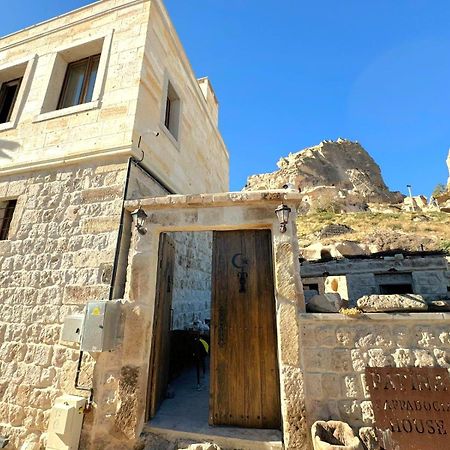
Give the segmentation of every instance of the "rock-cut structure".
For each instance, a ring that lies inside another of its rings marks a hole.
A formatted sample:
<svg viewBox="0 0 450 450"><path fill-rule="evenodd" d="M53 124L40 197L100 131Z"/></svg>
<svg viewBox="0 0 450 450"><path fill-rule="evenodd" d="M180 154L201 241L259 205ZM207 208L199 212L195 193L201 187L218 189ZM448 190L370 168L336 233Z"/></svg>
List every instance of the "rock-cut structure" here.
<svg viewBox="0 0 450 450"><path fill-rule="evenodd" d="M281 158L278 163L279 170L271 173L249 176L245 190L279 189L287 186L296 189L304 193L312 192L321 188L332 188L340 197L347 195L355 195L372 202L395 203L402 201L403 197L399 192L390 192L382 177L380 168L374 160L359 143L344 139L339 139L335 141L323 141L318 145L290 154L286 157Z"/></svg>

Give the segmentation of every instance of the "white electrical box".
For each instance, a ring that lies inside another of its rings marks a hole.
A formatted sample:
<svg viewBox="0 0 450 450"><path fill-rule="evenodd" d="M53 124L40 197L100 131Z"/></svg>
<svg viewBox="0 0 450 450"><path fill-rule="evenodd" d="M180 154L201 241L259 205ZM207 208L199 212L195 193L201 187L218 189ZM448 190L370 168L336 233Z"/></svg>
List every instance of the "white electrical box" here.
<svg viewBox="0 0 450 450"><path fill-rule="evenodd" d="M87 400L83 397L68 395L63 395L55 400L55 404L51 410L49 423L47 445L47 450L76 450L78 449L82 426L85 405Z"/></svg>
<svg viewBox="0 0 450 450"><path fill-rule="evenodd" d="M83 326L84 316L83 314L78 314L74 315L70 315L65 317L63 326L62 330L61 339L63 341L70 342L79 343L81 339L81 334Z"/></svg>
<svg viewBox="0 0 450 450"><path fill-rule="evenodd" d="M80 350L88 352L100 352L111 351L116 347L121 314L121 303L117 301L95 301L87 304L82 333Z"/></svg>

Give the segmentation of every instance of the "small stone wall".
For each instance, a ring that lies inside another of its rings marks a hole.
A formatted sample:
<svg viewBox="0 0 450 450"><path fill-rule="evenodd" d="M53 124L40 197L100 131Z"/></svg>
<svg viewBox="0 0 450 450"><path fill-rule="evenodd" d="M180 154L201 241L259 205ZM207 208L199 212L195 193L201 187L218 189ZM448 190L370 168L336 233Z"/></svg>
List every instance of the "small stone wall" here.
<svg viewBox="0 0 450 450"><path fill-rule="evenodd" d="M123 344L117 351L107 355L105 360L104 377L98 380L107 379L106 374L115 372L114 365L127 365L142 368L139 378L139 394L135 403L136 426L131 427L136 439L142 430L145 417L145 399L148 377L148 362L150 358L154 305L157 281L157 251L161 232L180 232L224 230L269 229L272 233L275 294L276 303L281 405L282 409L284 448L288 450L310 450L305 416L303 382L299 344L299 311L305 311L299 266L295 206L300 198L297 192L283 191L268 191L191 195L187 196L175 195L162 198L149 198L127 203L126 208L130 211L141 205L149 216L146 223L147 234L139 235L133 231L128 269L127 286L124 299L131 312L125 320ZM286 233L280 233L278 220L273 210L281 203L287 204L292 210ZM112 401L110 410L104 409L100 424L106 424L114 413ZM124 449L126 442L122 437L119 448ZM111 439L111 434L104 433L104 439ZM102 442L99 436L95 441L97 445ZM127 426L119 426L115 425L123 431ZM135 345L139 338L142 345ZM111 385L111 397L115 388ZM117 404L121 405L121 400L117 398ZM147 335L147 341L141 337ZM109 427L103 426L104 432Z"/></svg>
<svg viewBox="0 0 450 450"><path fill-rule="evenodd" d="M356 300L365 295L380 294L380 274L400 277L409 275L413 290L415 294L427 296L434 299L440 296L446 296L450 285L450 272L448 260L445 256L439 255L420 257L404 257L400 254L399 257L388 257L377 259L345 259L319 263L303 263L301 267L301 277L305 284L315 283L319 285L319 291L330 292L339 292L342 298L349 300L351 306L356 305Z"/></svg>
<svg viewBox="0 0 450 450"><path fill-rule="evenodd" d="M362 314L353 319L337 314L300 314L300 345L303 370L307 420L310 427L315 420L337 419L345 421L355 428L372 425L374 419L371 401L365 383L364 371L366 367L441 367L450 368L450 314L436 313Z"/></svg>
<svg viewBox="0 0 450 450"><path fill-rule="evenodd" d="M51 171L7 178L0 181L0 198L18 198L9 240L0 242L0 435L10 437L10 449L18 448L27 441L29 448L38 448L46 431L49 412L57 396L66 393L81 394L73 389L78 355L78 346L59 342L61 326L66 315L82 311L87 301L96 298L108 298L118 229L127 164L69 167ZM87 355L82 383L89 384L94 360Z"/></svg>
<svg viewBox="0 0 450 450"><path fill-rule="evenodd" d="M0 198L18 198L8 241L0 241L0 436L8 436L11 440L8 448L15 449L27 443L30 449L36 449L45 442L49 413L56 397L64 393L86 396L86 392L73 389L80 345L60 341L62 322L67 315L82 312L88 300L108 299L121 214L127 166L125 161L111 161L98 164L71 166L43 172L2 178L0 182ZM80 382L85 386L91 386L95 365L95 355L85 354ZM143 179L141 185L157 194L161 192L160 187L147 177L147 185ZM85 419L84 434L88 434L95 411ZM140 191L136 187L133 195L138 195ZM134 177L130 183L136 184ZM100 393L104 383L100 383Z"/></svg>
<svg viewBox="0 0 450 450"><path fill-rule="evenodd" d="M175 242L175 264L172 305L173 311L173 329L178 330L182 330L192 326L194 320L201 320L210 319L211 297L211 277L212 255L212 232L178 232L176 233L169 233Z"/></svg>

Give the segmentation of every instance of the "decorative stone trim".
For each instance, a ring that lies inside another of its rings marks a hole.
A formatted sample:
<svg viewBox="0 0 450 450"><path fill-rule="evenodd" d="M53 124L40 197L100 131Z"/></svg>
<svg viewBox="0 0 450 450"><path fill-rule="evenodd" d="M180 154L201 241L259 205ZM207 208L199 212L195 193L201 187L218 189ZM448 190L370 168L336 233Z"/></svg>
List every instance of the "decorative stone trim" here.
<svg viewBox="0 0 450 450"><path fill-rule="evenodd" d="M289 202L296 203L301 200L300 194L295 191L277 190L270 190L270 191L236 192L209 194L181 195L171 195L163 197L156 197L126 202L126 209L131 211L141 206L147 210L154 209L179 208L204 207L233 206L246 205L258 203L275 204L282 202Z"/></svg>

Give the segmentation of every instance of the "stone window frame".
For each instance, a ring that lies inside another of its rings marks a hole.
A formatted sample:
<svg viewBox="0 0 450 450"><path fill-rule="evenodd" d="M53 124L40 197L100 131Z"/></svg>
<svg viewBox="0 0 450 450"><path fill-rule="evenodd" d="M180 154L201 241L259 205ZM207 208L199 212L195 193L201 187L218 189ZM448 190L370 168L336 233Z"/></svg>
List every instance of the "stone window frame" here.
<svg viewBox="0 0 450 450"><path fill-rule="evenodd" d="M5 64L0 66L0 85L4 82L9 81L13 79L22 78L21 84L8 122L0 124L0 132L15 129L17 126L30 90L32 80L38 57L36 54L30 57L22 58Z"/></svg>
<svg viewBox="0 0 450 450"><path fill-rule="evenodd" d="M52 54L50 66L52 70L48 72L47 88L42 100L40 113L35 117L33 122L39 122L101 108L102 100L104 93L114 31L114 29L109 32L90 36L59 48ZM60 96L63 86L68 65L78 60L95 55L100 54L100 58L95 85L91 101L62 109L57 109Z"/></svg>
<svg viewBox="0 0 450 450"><path fill-rule="evenodd" d="M182 129L183 131L182 123L184 103L179 93L181 92L177 84L169 74L167 70L164 73L163 90L162 88L163 95L161 100L160 121L160 128L177 150L180 150L180 146L182 135ZM177 108L176 117L175 133L166 127L166 117L167 99L170 98L170 95L175 96L177 104L173 105Z"/></svg>

